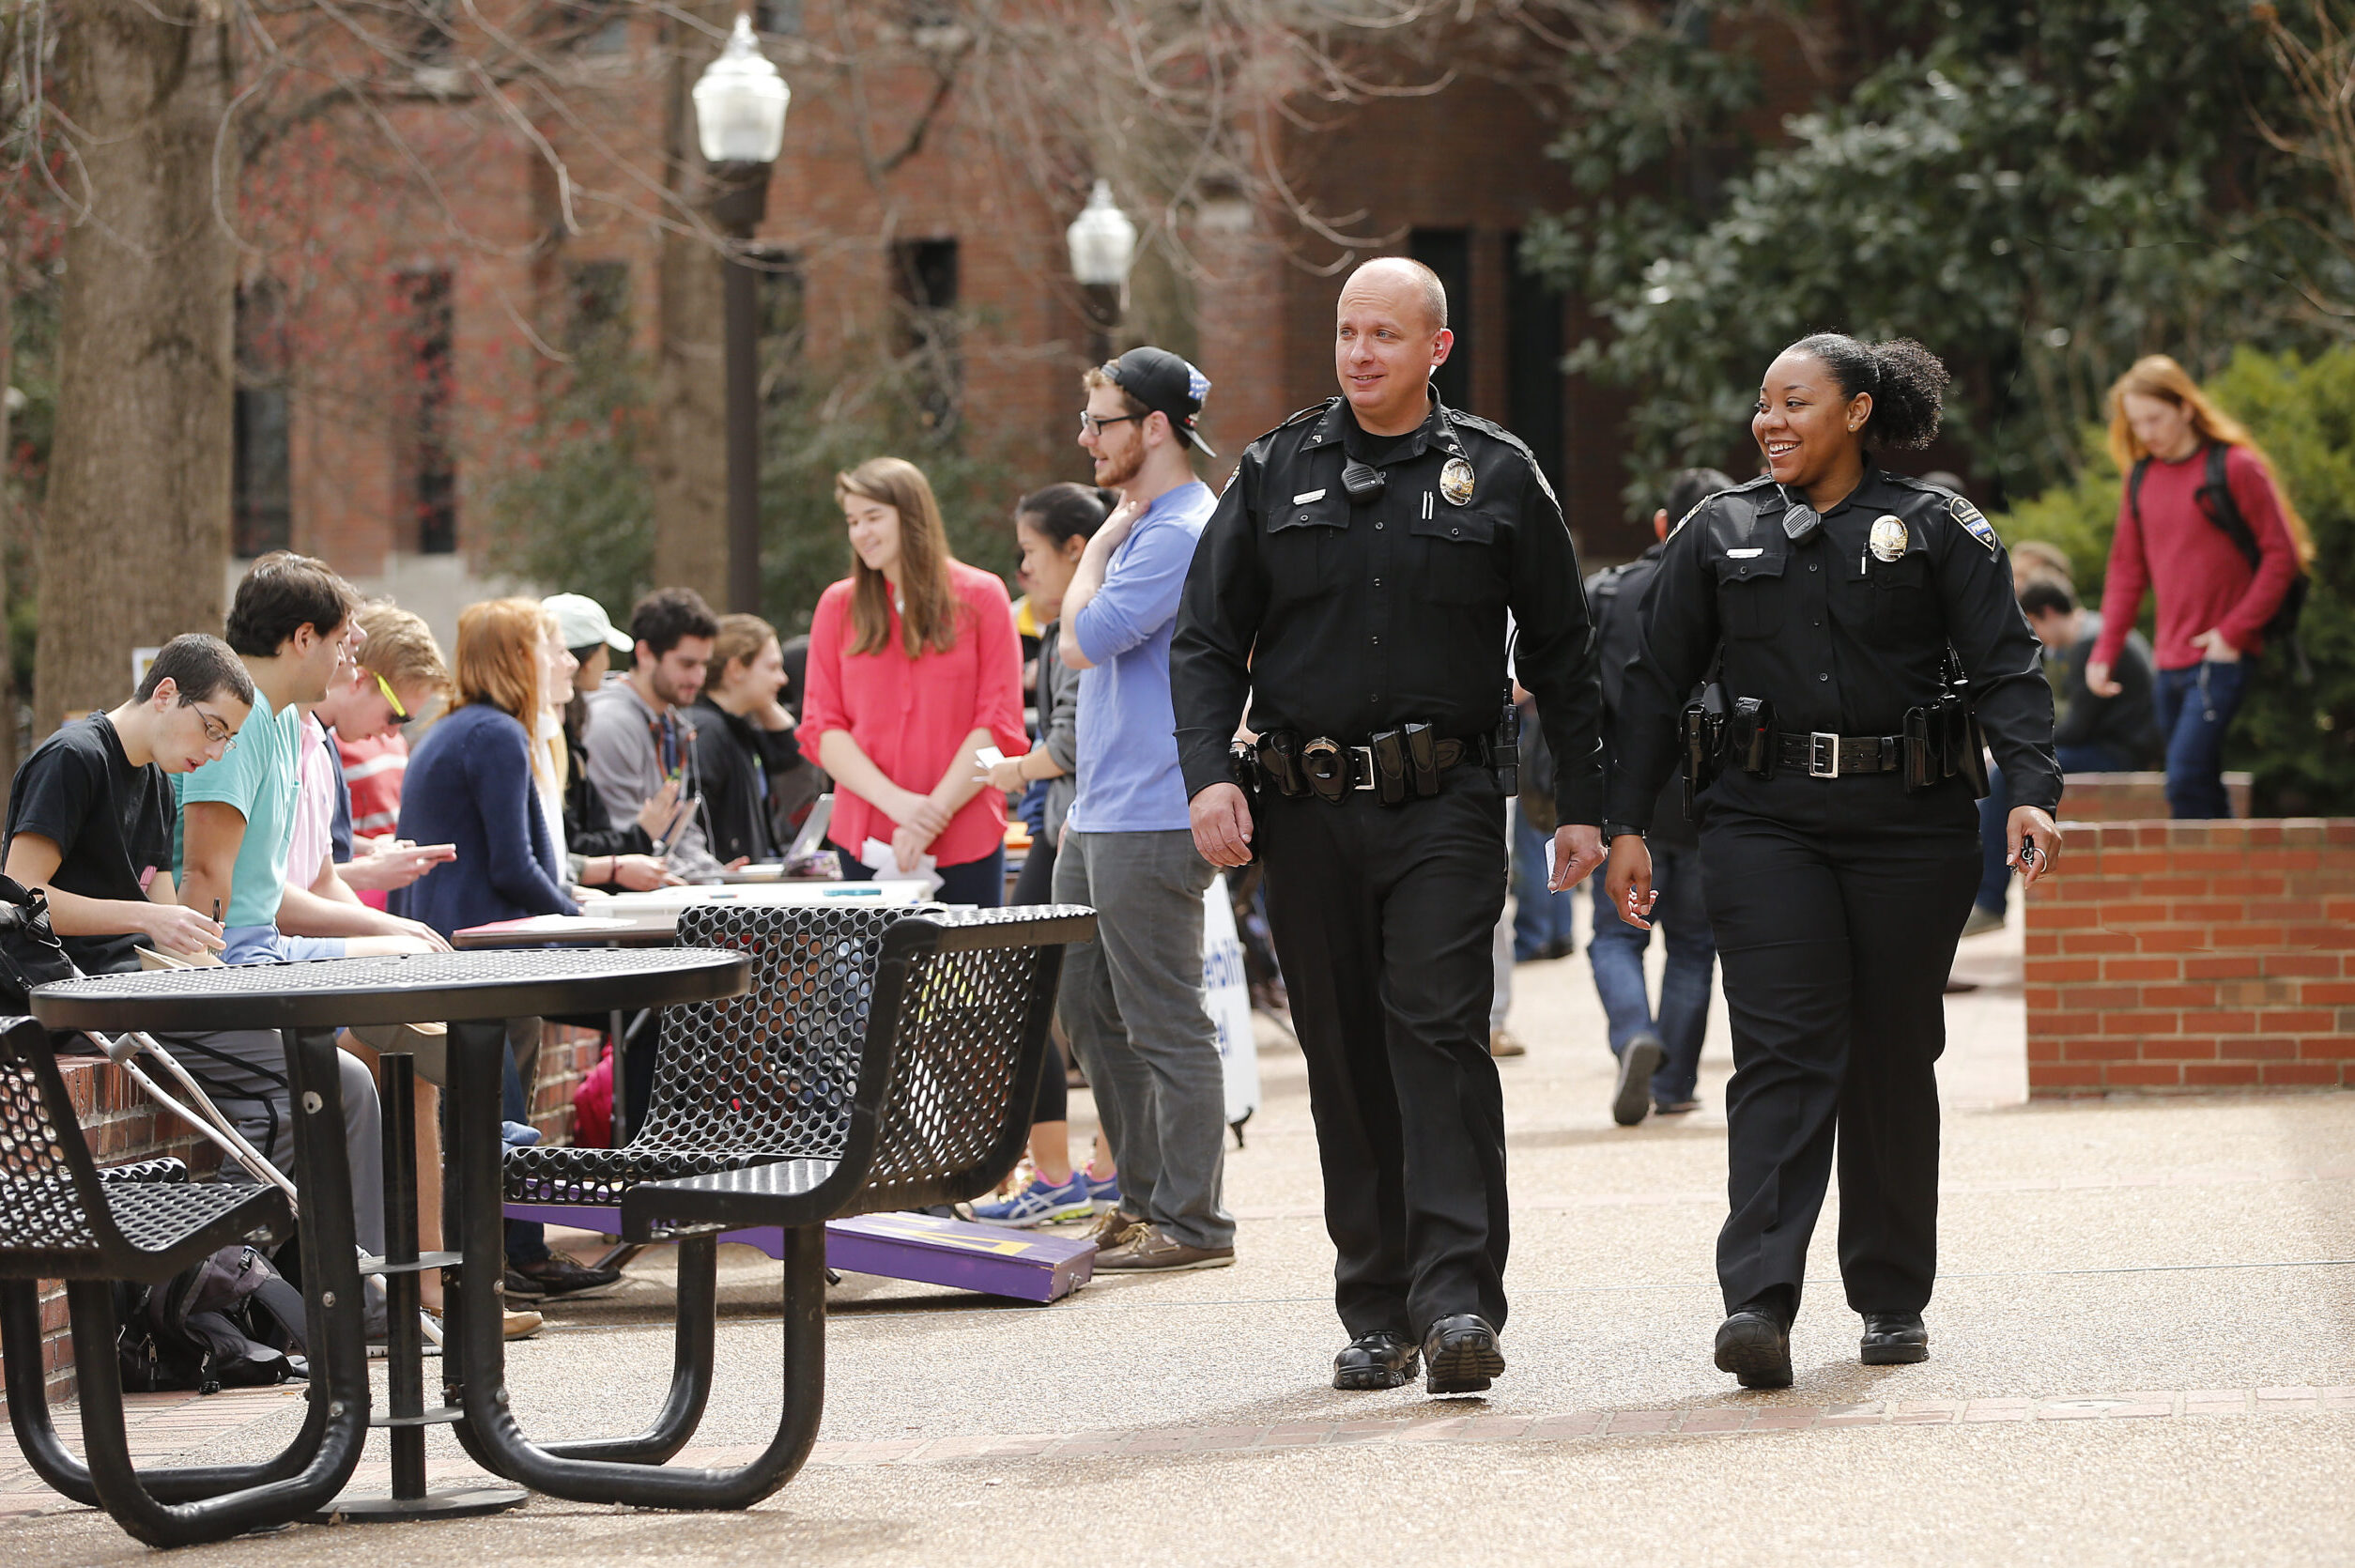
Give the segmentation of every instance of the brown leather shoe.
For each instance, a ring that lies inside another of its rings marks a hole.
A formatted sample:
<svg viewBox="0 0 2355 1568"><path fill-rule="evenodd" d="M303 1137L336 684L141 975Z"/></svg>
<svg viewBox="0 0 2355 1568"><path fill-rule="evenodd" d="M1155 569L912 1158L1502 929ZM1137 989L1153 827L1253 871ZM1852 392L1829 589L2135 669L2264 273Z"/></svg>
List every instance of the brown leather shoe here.
<svg viewBox="0 0 2355 1568"><path fill-rule="evenodd" d="M1126 1239L1131 1233L1144 1226L1146 1222L1142 1217L1115 1207L1105 1211L1098 1217L1085 1237L1103 1251L1109 1251Z"/></svg>
<svg viewBox="0 0 2355 1568"><path fill-rule="evenodd" d="M1143 1224L1131 1231L1120 1244L1098 1254L1094 1266L1097 1271L1178 1271L1232 1266L1235 1255L1232 1246L1211 1249L1196 1248L1175 1240L1151 1224Z"/></svg>
<svg viewBox="0 0 2355 1568"><path fill-rule="evenodd" d="M1506 1029L1500 1027L1492 1031L1489 1047L1492 1057L1501 1058L1516 1057L1526 1054L1526 1046Z"/></svg>

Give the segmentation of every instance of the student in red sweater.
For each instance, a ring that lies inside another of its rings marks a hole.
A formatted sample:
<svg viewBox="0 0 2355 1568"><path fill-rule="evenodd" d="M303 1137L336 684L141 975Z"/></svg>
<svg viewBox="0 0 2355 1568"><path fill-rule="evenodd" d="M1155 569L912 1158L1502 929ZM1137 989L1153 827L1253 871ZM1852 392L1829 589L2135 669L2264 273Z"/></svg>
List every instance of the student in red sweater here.
<svg viewBox="0 0 2355 1568"><path fill-rule="evenodd" d="M2109 447L2125 474L2144 465L2138 494L2130 480L2121 502L2105 585L2101 634L2085 668L2087 691L2106 699L2122 689L2110 673L2127 636L2134 627L2147 586L2157 599L2155 707L2166 752L2166 794L2177 819L2228 818L2231 809L2222 781L2224 738L2245 690L2248 659L2263 652L2263 631L2313 552L2310 534L2245 428L2215 406L2174 359L2156 354L2138 361L2111 389ZM2210 446L2226 447L2225 475L2232 500L2260 550L2255 569L2199 502Z"/></svg>

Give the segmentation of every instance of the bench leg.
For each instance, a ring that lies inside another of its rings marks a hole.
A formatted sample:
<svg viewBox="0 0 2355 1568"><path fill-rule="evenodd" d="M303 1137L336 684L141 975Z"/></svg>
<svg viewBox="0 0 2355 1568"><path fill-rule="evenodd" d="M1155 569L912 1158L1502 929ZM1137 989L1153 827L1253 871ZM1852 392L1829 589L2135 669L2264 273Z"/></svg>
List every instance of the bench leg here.
<svg viewBox="0 0 2355 1568"><path fill-rule="evenodd" d="M678 1280L673 1377L666 1402L652 1427L638 1436L621 1438L570 1440L541 1445L546 1453L561 1458L659 1465L675 1455L690 1439L700 1422L716 1377L716 1235L685 1237L677 1247Z"/></svg>
<svg viewBox="0 0 2355 1568"><path fill-rule="evenodd" d="M467 1417L477 1439L493 1453L498 1472L540 1492L575 1500L678 1509L744 1509L782 1488L801 1468L815 1439L823 1403L825 1280L823 1226L788 1228L784 1235L783 1405L777 1432L765 1451L746 1465L730 1468L677 1467L569 1456L525 1440L515 1422L502 1379L469 1374L463 1390ZM499 1322L489 1312L476 1309L462 1326L469 1368L499 1366ZM700 1348L705 1364L696 1381L708 1385L711 1350L708 1336ZM684 1364L672 1386L674 1406L687 1373ZM475 1223L496 1224L495 1208ZM683 1312L686 1271L683 1258Z"/></svg>

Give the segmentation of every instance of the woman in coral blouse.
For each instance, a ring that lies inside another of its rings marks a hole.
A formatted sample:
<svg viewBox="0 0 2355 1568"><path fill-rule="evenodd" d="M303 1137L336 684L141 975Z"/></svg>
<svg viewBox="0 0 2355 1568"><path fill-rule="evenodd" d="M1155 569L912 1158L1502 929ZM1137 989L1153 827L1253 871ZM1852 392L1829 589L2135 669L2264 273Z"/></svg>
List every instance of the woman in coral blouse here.
<svg viewBox="0 0 2355 1568"><path fill-rule="evenodd" d="M848 878L872 878L861 852L871 839L889 846L878 859L909 872L929 856L945 883L938 895L945 901L993 908L1003 904L1006 806L976 755L984 746L1012 757L1029 749L1022 711L1020 648L1008 594L1000 578L951 557L937 500L921 469L900 458L881 457L836 477L854 557L852 575L822 594L811 626L802 733L816 738L821 767L836 781L836 803L829 832Z"/></svg>

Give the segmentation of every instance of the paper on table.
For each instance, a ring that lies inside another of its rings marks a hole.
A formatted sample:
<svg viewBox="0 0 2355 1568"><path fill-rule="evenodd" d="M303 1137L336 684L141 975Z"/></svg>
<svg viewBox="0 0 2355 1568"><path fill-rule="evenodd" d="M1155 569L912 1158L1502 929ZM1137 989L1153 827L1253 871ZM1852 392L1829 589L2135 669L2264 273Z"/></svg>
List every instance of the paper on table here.
<svg viewBox="0 0 2355 1568"><path fill-rule="evenodd" d="M923 884L927 895L940 888L944 882L936 870L936 857L930 854L919 856L914 869L905 872L899 869L890 843L870 836L864 842L859 856L861 863L877 872L877 880L915 881Z"/></svg>

